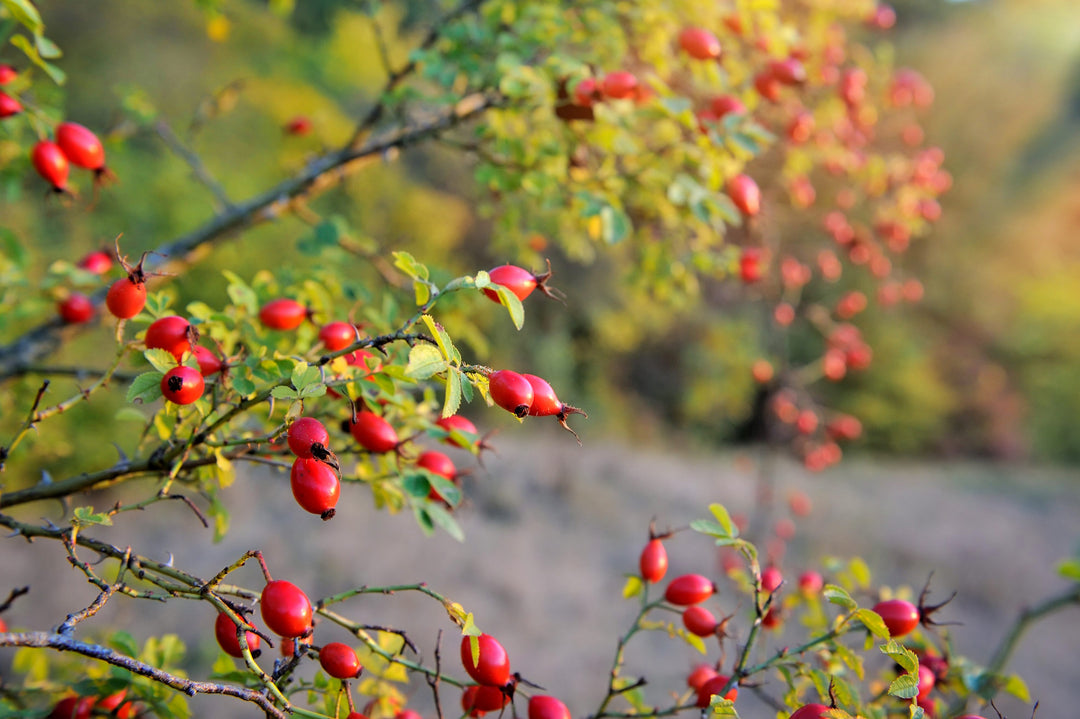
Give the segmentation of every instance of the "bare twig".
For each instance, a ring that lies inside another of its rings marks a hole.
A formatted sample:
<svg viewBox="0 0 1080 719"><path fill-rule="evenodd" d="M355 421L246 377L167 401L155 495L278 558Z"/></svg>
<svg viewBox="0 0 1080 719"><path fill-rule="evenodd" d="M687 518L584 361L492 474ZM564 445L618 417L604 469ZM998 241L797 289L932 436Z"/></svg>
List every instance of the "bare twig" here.
<svg viewBox="0 0 1080 719"><path fill-rule="evenodd" d="M191 696L199 694L216 694L230 696L258 705L267 715L279 719L287 719L291 707L278 708L261 692L241 687L186 679L117 652L105 646L79 641L59 633L37 632L0 634L0 645L7 646L46 648L75 653L122 668Z"/></svg>
<svg viewBox="0 0 1080 719"><path fill-rule="evenodd" d="M195 178L209 190L216 200L215 209L218 212L232 208L232 204L224 189L216 179L212 176L199 156L184 144L165 120L161 119L154 126L155 131L170 150L188 164Z"/></svg>

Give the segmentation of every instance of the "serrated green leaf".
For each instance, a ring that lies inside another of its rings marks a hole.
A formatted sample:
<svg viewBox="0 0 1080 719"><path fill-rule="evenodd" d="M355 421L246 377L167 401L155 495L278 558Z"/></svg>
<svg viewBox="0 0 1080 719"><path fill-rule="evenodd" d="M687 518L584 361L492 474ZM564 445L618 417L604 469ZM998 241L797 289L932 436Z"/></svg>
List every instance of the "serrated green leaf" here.
<svg viewBox="0 0 1080 719"><path fill-rule="evenodd" d="M178 362L173 354L166 350L158 348L144 350L143 354L149 363L159 372L163 374L178 366Z"/></svg>
<svg viewBox="0 0 1080 719"><path fill-rule="evenodd" d="M851 597L847 591L837 585L827 584L823 589L823 594L830 603L836 604L844 607L845 609L852 610L856 608L857 604Z"/></svg>
<svg viewBox="0 0 1080 719"><path fill-rule="evenodd" d="M406 376L419 380L427 379L434 375L447 369L447 363L436 346L426 343L419 343L411 348L407 365L405 371Z"/></svg>
<svg viewBox="0 0 1080 719"><path fill-rule="evenodd" d="M445 397L441 415L444 418L454 415L460 407L462 399L462 381L461 373L451 367L447 374Z"/></svg>
<svg viewBox="0 0 1080 719"><path fill-rule="evenodd" d="M105 526L113 526L112 518L107 514L99 513L95 513L93 507L90 506L76 507L73 513L73 524L80 526L100 525Z"/></svg>
<svg viewBox="0 0 1080 719"><path fill-rule="evenodd" d="M304 389L299 391L299 396L301 399L306 398L319 397L325 395L327 391L326 385L319 383L306 386Z"/></svg>
<svg viewBox="0 0 1080 719"><path fill-rule="evenodd" d="M833 643L833 650L836 655L855 675L858 679L863 680L865 677L865 669L862 655L858 654L843 644Z"/></svg>
<svg viewBox="0 0 1080 719"><path fill-rule="evenodd" d="M514 293L504 286L495 284L491 286L496 292L502 305L506 308L516 329L520 330L524 323L524 309L520 300Z"/></svg>
<svg viewBox="0 0 1080 719"><path fill-rule="evenodd" d="M410 253L402 251L393 252L395 267L400 270L413 280L429 280L429 274L427 267L417 261Z"/></svg>
<svg viewBox="0 0 1080 719"><path fill-rule="evenodd" d="M431 489L431 485L428 473L416 471L405 474L402 478L402 488L405 493L412 497L422 499L427 498Z"/></svg>
<svg viewBox="0 0 1080 719"><path fill-rule="evenodd" d="M431 504L427 507L427 511L434 524L438 526L448 533L451 537L460 542L464 542L464 534L460 526L450 513L442 507L438 505Z"/></svg>
<svg viewBox="0 0 1080 719"><path fill-rule="evenodd" d="M302 390L309 385L319 381L321 374L319 368L308 364L305 362L298 362L294 367L291 373L290 379L292 386L298 390Z"/></svg>
<svg viewBox="0 0 1080 719"><path fill-rule="evenodd" d="M234 377L232 380L232 385L235 390L240 393L242 397L247 397L254 393L256 387L253 381L245 377Z"/></svg>
<svg viewBox="0 0 1080 719"><path fill-rule="evenodd" d="M909 719L924 719L926 715L924 709L916 703L912 703L909 707Z"/></svg>
<svg viewBox="0 0 1080 719"><path fill-rule="evenodd" d="M895 640L891 640L880 647L880 651L890 657L908 673L915 674L918 668L918 658L912 651Z"/></svg>
<svg viewBox="0 0 1080 719"><path fill-rule="evenodd" d="M294 399L299 397L298 392L293 388L286 386L277 386L271 389L271 397L278 399Z"/></svg>
<svg viewBox="0 0 1080 719"><path fill-rule="evenodd" d="M631 598L640 594L644 588L644 584L641 578L634 575L629 575L622 591L623 598Z"/></svg>
<svg viewBox="0 0 1080 719"><path fill-rule="evenodd" d="M250 315L258 315L258 297L254 290L236 274L228 270L224 270L223 274L228 281L227 293L232 303L237 306L245 308Z"/></svg>
<svg viewBox="0 0 1080 719"><path fill-rule="evenodd" d="M130 404L135 402L146 403L154 401L162 396L161 387L161 383L164 378L164 374L160 372L155 371L139 374L133 381L127 392L126 399Z"/></svg>
<svg viewBox="0 0 1080 719"><path fill-rule="evenodd" d="M713 695L710 700L709 715L717 717L733 717L738 719L738 714L734 706L734 702L719 695Z"/></svg>
<svg viewBox="0 0 1080 719"><path fill-rule="evenodd" d="M729 533L723 526L716 522L706 519L694 520L689 525L692 530L701 533L714 537L724 539L730 539Z"/></svg>
<svg viewBox="0 0 1080 719"><path fill-rule="evenodd" d="M875 612L869 609L862 608L855 611L857 618L870 632L876 636L886 640L890 638L890 634L888 629L881 617Z"/></svg>
<svg viewBox="0 0 1080 719"><path fill-rule="evenodd" d="M918 682L916 677L910 674L904 674L893 681L889 687L889 694L904 699L912 699L918 695Z"/></svg>

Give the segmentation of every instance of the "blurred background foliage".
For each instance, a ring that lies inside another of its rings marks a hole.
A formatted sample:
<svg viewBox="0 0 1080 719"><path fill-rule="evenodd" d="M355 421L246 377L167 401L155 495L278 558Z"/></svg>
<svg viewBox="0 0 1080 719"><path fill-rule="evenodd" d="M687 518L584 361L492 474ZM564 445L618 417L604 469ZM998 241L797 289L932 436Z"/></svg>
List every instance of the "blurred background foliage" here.
<svg viewBox="0 0 1080 719"><path fill-rule="evenodd" d="M827 388L829 405L863 418L866 449L912 455L967 455L1077 462L1080 453L1080 238L1080 7L1072 0L897 0L896 65L918 68L936 88L935 107L922 121L930 142L943 148L955 181L938 228L905 257L905 270L926 284L925 301L902 312L872 309L860 323L876 357L870 371ZM105 131L110 165L122 182L102 192L93 211L42 201L42 186L0 130L0 216L28 252L30 300L53 301L34 281L56 260L73 261L124 232L124 250L134 255L204 223L214 212L214 199L155 135L132 120L151 116L164 121L199 155L233 200L245 199L295 170L317 151L344 142L385 78L369 13L375 13L393 64L402 64L437 12L432 2L316 0L298 2L74 3L45 0L39 3L50 35L65 52L67 118ZM349 228L357 253L316 247L311 226L295 215L248 232L238 241L226 243L164 287L178 311L195 298L217 307L227 301L221 269L237 269L246 278L267 266L289 285L332 263L348 267L358 306L340 310L363 318L363 299L377 295L389 282L378 258L402 248L443 273L439 280L516 260L540 269L541 258L550 257L569 303L530 301L525 331L509 329L500 307L477 297L455 297L439 314L477 361L545 375L564 399L591 411L586 439L604 434L656 442L688 437L703 446L729 443L752 412L756 391L748 367L761 354L813 354L799 345L815 341L796 332L779 348L765 330L771 308L741 301L721 286L702 286L703 305L665 296L644 277L628 283L623 262L602 252L586 263L568 259L559 243L541 233L505 233L485 209L493 198L472 181L473 159L455 147L432 146L359 173L313 203L313 209ZM50 432L42 467L77 456L87 468L113 461L109 437L119 397L72 410L65 432ZM73 339L50 365L95 365L111 354L109 332L92 332ZM311 118L315 130L304 138L285 135L281 127L297 114ZM7 317L4 343L28 325L36 303L28 301L21 316ZM21 420L17 400L2 408L2 430ZM24 401L40 380L19 379Z"/></svg>

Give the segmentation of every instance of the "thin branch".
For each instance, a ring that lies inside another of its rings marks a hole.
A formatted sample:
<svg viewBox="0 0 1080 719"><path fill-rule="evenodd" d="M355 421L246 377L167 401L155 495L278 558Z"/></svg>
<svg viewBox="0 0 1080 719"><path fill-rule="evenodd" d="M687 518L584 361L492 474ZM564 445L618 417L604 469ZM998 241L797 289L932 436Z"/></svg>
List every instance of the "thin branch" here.
<svg viewBox="0 0 1080 719"><path fill-rule="evenodd" d="M44 648L72 652L122 668L193 697L198 694L217 694L231 696L257 705L269 716L279 719L287 719L291 707L279 708L260 692L242 687L186 679L117 652L107 647L76 640L58 633L38 632L0 634L0 645L5 646Z"/></svg>
<svg viewBox="0 0 1080 719"><path fill-rule="evenodd" d="M218 214L201 227L160 246L154 251L175 261L181 260L201 246L234 236L243 231L277 219L291 212L293 205L340 183L344 178L365 167L379 161L389 152L410 147L478 117L491 109L505 105L505 99L495 91L470 94L452 107L438 111L404 126L391 129L355 147L351 145L327 153L315 159L298 173L267 190ZM39 325L0 349L0 381L21 374L60 346L60 330L66 326L58 316ZM103 303L107 288L102 288L91 297L96 307ZM144 267L149 271L162 264L161 260L150 258Z"/></svg>
<svg viewBox="0 0 1080 719"><path fill-rule="evenodd" d="M170 150L182 159L190 167L195 178L212 193L216 201L214 209L218 212L232 208L232 204L221 184L212 176L199 156L182 142L166 121L162 119L155 123L154 130Z"/></svg>

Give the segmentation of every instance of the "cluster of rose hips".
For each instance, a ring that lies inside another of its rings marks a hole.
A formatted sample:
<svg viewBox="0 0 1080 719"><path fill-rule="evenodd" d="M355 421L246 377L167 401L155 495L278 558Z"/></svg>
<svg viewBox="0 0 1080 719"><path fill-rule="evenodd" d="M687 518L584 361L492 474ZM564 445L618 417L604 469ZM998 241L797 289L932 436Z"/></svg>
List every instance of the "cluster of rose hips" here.
<svg viewBox="0 0 1080 719"><path fill-rule="evenodd" d="M23 111L23 105L18 99L0 90L0 120L19 114ZM5 64L0 64L0 88L9 84L17 78L18 74L17 70L12 66Z"/></svg>
<svg viewBox="0 0 1080 719"><path fill-rule="evenodd" d="M487 634L475 636L463 636L460 645L460 654L463 667L476 684L468 686L464 689L461 700L462 709L471 717L478 718L488 712L501 711L512 701L519 679L518 675L511 675L508 653L495 638ZM528 701L528 719L571 719L570 711L560 699L546 695L533 695Z"/></svg>
<svg viewBox="0 0 1080 719"><path fill-rule="evenodd" d="M93 171L97 183L111 176L110 172L105 163L105 153L103 145L95 133L80 124L72 122L62 122L55 129L54 140L42 140L35 144L31 152L31 160L34 167L41 177L47 181L55 192L71 194L68 184L71 165Z"/></svg>
<svg viewBox="0 0 1080 719"><path fill-rule="evenodd" d="M718 592L714 582L702 574L685 574L670 580L664 590L663 596L666 603L682 609L682 623L688 633L700 637L716 637L722 642L728 635L729 616L718 618L701 604ZM879 601L871 609L880 616L892 640L909 636L920 624L934 625L930 615L944 604L924 607L921 596L919 604L896 598ZM735 702L738 694L738 685L731 685L731 676L720 673L718 666L700 664L687 675L687 684L696 694L696 706L703 708L709 707L714 694ZM762 600L759 622L763 628L775 630L782 626L783 620L779 593L784 582L783 572L770 560L770 564L761 570L756 584ZM948 661L929 648L918 646L914 649L919 657L917 701L930 718L934 716L935 707L929 693L948 675ZM650 527L650 537L639 557L640 578L647 584L657 584L664 580L668 567L668 555L664 542L671 534L656 534ZM815 570L807 570L798 577L798 591L806 600L820 596L825 585L823 576ZM830 707L810 702L798 708L791 716L801 719L819 719ZM737 552L727 551L722 554L724 572L730 575L742 571L743 564ZM799 493L792 496L792 510L799 514L809 513L809 500ZM732 517L736 526L745 525L745 519ZM964 719L979 719L968 714Z"/></svg>

